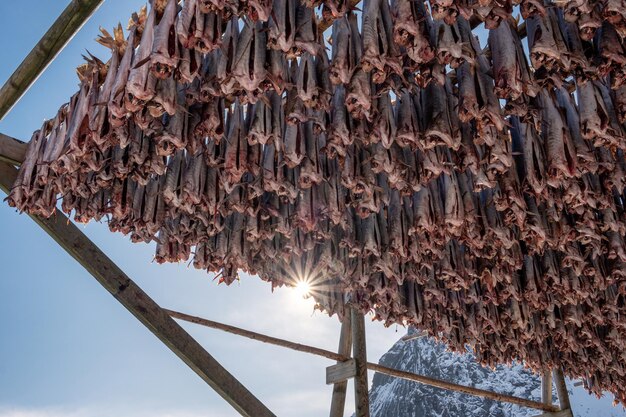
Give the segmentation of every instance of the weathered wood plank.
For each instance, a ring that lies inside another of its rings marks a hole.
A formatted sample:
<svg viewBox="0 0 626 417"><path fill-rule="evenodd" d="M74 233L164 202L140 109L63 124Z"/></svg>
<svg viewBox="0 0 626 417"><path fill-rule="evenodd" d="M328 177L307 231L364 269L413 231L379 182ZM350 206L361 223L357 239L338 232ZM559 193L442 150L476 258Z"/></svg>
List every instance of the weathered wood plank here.
<svg viewBox="0 0 626 417"><path fill-rule="evenodd" d="M293 342L244 329L229 325L194 316L172 310L164 309L164 311L172 317L181 320L220 330L262 342L271 344L283 347L302 352L313 354L319 356L325 357L332 360L343 361L349 359L348 357L326 350L311 346Z"/></svg>
<svg viewBox="0 0 626 417"><path fill-rule="evenodd" d="M333 391L330 412L330 417L343 417L344 415L348 381L344 381L336 384L333 387ZM351 314L346 314L342 323L338 351L339 354L349 357L352 349L351 324Z"/></svg>
<svg viewBox="0 0 626 417"><path fill-rule="evenodd" d="M243 416L252 417L274 417L273 413L264 405L221 365L194 339L139 287L62 213L58 213L49 219L31 216L58 244L76 260L118 301L208 384ZM5 163L0 162L0 188L7 193L16 178L17 170Z"/></svg>
<svg viewBox="0 0 626 417"><path fill-rule="evenodd" d="M558 407L551 405L547 405L540 402L522 398L466 386L404 371L394 369L374 363L368 362L367 366L370 370L391 376L421 383L439 388L460 392L471 395L491 399L497 401L506 402L530 408L551 412L558 411Z"/></svg>
<svg viewBox="0 0 626 417"><path fill-rule="evenodd" d="M553 377L556 388L559 401L560 409L563 410L569 410L571 407L569 398L569 394L567 388L564 375L561 369L554 369L553 373Z"/></svg>
<svg viewBox="0 0 626 417"><path fill-rule="evenodd" d="M20 165L24 160L28 144L7 135L0 133L0 161L8 162L13 165Z"/></svg>
<svg viewBox="0 0 626 417"><path fill-rule="evenodd" d="M368 362L367 367L368 369L391 376L413 381L448 390L461 392L466 394L519 405L525 407L532 408L544 411L558 411L558 407L554 405L549 406L540 402L527 399L461 385L413 373L398 370L386 367L381 365ZM263 342L293 349L292 345L302 346L306 349L294 349L296 350L335 360L342 361L349 359L349 349L346 353L346 357L337 353L314 347L295 343L257 333L227 325L169 310L164 310L174 317L201 325L225 331L242 336L261 341L260 335ZM230 329L235 329L235 331L230 331Z"/></svg>
<svg viewBox="0 0 626 417"><path fill-rule="evenodd" d="M550 370L546 370L542 375L542 381L541 385L542 389L542 401L544 404L551 405L552 403L552 376Z"/></svg>
<svg viewBox="0 0 626 417"><path fill-rule="evenodd" d="M336 384L347 380L356 376L356 363L354 359L349 359L349 360L335 364L326 368L326 385Z"/></svg>
<svg viewBox="0 0 626 417"><path fill-rule="evenodd" d="M356 417L369 417L369 392L367 371L368 367L366 349L366 341L364 316L351 307L352 325L353 356L356 362L356 374L354 379L355 401L355 409Z"/></svg>
<svg viewBox="0 0 626 417"><path fill-rule="evenodd" d="M6 115L58 54L103 2L103 0L72 0L53 24L0 89L0 121Z"/></svg>
<svg viewBox="0 0 626 417"><path fill-rule="evenodd" d="M572 411L568 409L569 410L562 410L554 412L550 412L534 416L535 417L573 417L573 415Z"/></svg>

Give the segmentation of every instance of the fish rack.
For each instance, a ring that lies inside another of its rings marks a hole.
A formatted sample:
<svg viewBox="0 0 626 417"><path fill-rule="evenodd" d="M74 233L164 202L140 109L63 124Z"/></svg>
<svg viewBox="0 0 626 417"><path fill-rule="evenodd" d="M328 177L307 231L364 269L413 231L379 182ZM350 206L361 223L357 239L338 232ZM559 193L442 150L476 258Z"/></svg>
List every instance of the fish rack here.
<svg viewBox="0 0 626 417"><path fill-rule="evenodd" d="M152 299L63 214L57 213L49 219L30 214L33 220L79 263L125 308L238 412L243 416L251 417L276 416L216 360L187 332L172 319L177 319L220 330L261 342L337 361L337 365L327 368L327 384L333 384L330 417L342 417L344 413L348 379L355 378L355 403L358 417L369 417L369 398L367 370L444 389L543 411L538 417L572 417L564 375L555 371L556 384L560 405L555 407L552 402L552 387L550 372L543 375L544 398L541 402L457 384L368 362L366 357L364 317L353 309L342 323L338 353L297 343L163 308ZM18 175L14 165L19 165L25 151L25 143L2 134L0 138L0 188L7 194ZM361 364L361 371L357 374L357 363ZM355 354L350 357L354 344ZM353 321L359 324L352 327Z"/></svg>
<svg viewBox="0 0 626 417"><path fill-rule="evenodd" d="M597 373L621 340L622 322L606 323L621 312L625 251L621 227L624 96L624 17L617 3L519 1L524 22L518 29L510 20L513 3L432 1L428 12L422 2L366 0L361 14L363 37L359 33L353 2L235 1L185 0L181 11L177 1L154 0L149 11L132 15L128 40L120 27L98 39L114 54L107 65L93 56L78 70L82 88L51 122L47 120L28 145L0 135L1 182L11 204L28 213L128 309L244 416L273 414L175 323L173 317L338 361L327 372L327 381L334 385L332 415L342 415L346 379L355 378L357 415L368 416L367 370L542 410L551 415L571 415L562 371L554 372L561 407L551 405L551 372L544 372L544 399L541 403L448 383L366 362L363 313L372 308L379 320L413 324L437 335L459 351L470 341L483 362L492 364L518 356L537 369L565 367L573 375L576 361L574 333L589 319L609 336L586 334L590 346L605 352L585 365L587 385L594 390L611 389L624 401L624 393L616 378L623 366L611 364L612 379ZM240 267L278 285L293 285L290 273L316 265L314 295L320 308L343 319L339 354L160 308L54 207L58 192L64 194L63 208L80 223L103 215L90 204L113 212L110 228L130 234L135 241L157 240L157 261L186 260L195 246L194 266L220 272L225 283L233 282ZM101 1L73 1L0 91L0 116L4 116ZM234 242L277 239L273 256L286 257L285 248L303 260L268 268L253 257L269 249L229 243L229 258L218 241L224 236ZM134 195L162 199L170 212L184 215L155 225L145 212L128 210L131 181ZM220 209L194 198L195 171L222 176ZM518 344L497 353L497 341L529 326L560 346L536 345L528 352ZM329 187L342 194L341 204L312 209L304 203L320 198L314 193L337 177L340 165L342 178ZM248 204L265 192L281 198L261 218ZM104 195L112 165L124 179L118 196ZM489 51L481 48L471 31L481 21L489 31ZM73 171L97 177L95 191L84 187ZM331 26L332 61L324 51L321 36ZM603 280L599 294L584 284L583 274ZM490 235L477 238L475 225L486 219ZM528 33L531 69L519 40ZM545 135L548 162L542 161L539 131ZM214 241L195 240L199 223ZM468 313L462 309L483 303L487 312ZM269 236L260 222L278 218ZM414 235L427 236L414 248L405 244ZM493 259L481 272L469 263ZM602 187L616 187L618 197L604 195ZM199 122L190 137L188 114ZM183 229L192 234L191 243L176 235ZM476 317L492 339L481 338ZM463 218L471 205L482 214ZM288 124L267 117L284 113ZM342 245L316 250L333 239ZM533 309L547 311L532 323ZM554 189L567 191L555 204ZM523 193L518 171L526 170ZM130 157L141 169L124 166ZM203 218L199 205L215 218ZM439 213L443 218L429 218L428 210ZM237 16L245 16L244 28L239 27ZM576 230L566 223L577 216ZM562 238L580 242L563 246ZM118 128L132 129L120 138ZM592 183L598 171L603 184ZM138 154L124 156L128 146ZM263 188L253 179L262 174ZM588 312L575 307L585 301ZM355 216L346 224L345 211ZM593 252L581 254L579 244ZM321 20L312 10L321 7ZM570 95L577 89L579 104ZM542 298L563 297L566 302Z"/></svg>

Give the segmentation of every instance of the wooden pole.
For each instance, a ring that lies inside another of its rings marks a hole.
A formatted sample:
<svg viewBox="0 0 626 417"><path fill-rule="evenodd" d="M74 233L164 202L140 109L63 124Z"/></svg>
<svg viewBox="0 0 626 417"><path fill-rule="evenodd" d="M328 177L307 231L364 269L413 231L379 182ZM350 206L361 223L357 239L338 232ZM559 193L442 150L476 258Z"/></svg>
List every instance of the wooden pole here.
<svg viewBox="0 0 626 417"><path fill-rule="evenodd" d="M346 395L347 391L347 380L336 384L334 384L330 411L330 417L344 417ZM349 357L351 352L352 343L351 326L351 314L346 314L342 323L338 350L338 353L343 356Z"/></svg>
<svg viewBox="0 0 626 417"><path fill-rule="evenodd" d="M542 381L541 385L542 389L542 402L548 405L552 405L552 376L550 370L545 370L542 376Z"/></svg>
<svg viewBox="0 0 626 417"><path fill-rule="evenodd" d="M365 325L364 316L354 308L350 308L352 325L353 356L356 362L356 375L354 381L355 403L355 409L356 417L369 417L369 392L367 371L368 367L366 349Z"/></svg>
<svg viewBox="0 0 626 417"><path fill-rule="evenodd" d="M103 0L72 0L53 24L0 89L0 121L6 115L70 40L80 29L89 18L97 9L102 4Z"/></svg>
<svg viewBox="0 0 626 417"><path fill-rule="evenodd" d="M7 162L13 165L21 165L25 157L26 152L28 144L6 135L0 133L0 161Z"/></svg>
<svg viewBox="0 0 626 417"><path fill-rule="evenodd" d="M166 309L164 311L174 318L220 330L262 342L279 346L302 352L313 354L319 356L325 357L329 359L341 362L345 361L349 359L349 355L345 356L334 352L303 344L297 343L247 330L233 326L182 313Z"/></svg>
<svg viewBox="0 0 626 417"><path fill-rule="evenodd" d="M563 373L561 369L554 369L553 376L556 387L558 397L560 406L560 410L567 410L571 409L568 390L565 382L565 378Z"/></svg>
<svg viewBox="0 0 626 417"><path fill-rule="evenodd" d="M250 417L275 417L275 415L252 394L158 305L65 216L60 212L48 219L30 216L40 226L67 252L85 268L106 290L195 372L243 416ZM0 188L6 192L11 188L17 175L17 169L0 161Z"/></svg>

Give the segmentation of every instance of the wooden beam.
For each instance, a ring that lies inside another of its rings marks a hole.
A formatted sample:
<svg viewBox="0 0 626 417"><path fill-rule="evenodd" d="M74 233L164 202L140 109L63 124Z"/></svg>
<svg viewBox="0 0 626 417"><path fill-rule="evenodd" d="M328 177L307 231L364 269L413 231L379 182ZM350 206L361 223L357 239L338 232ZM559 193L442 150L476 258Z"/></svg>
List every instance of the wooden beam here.
<svg viewBox="0 0 626 417"><path fill-rule="evenodd" d="M567 388L564 375L561 369L554 369L553 374L554 381L556 386L557 393L561 410L569 410L571 407L569 398L569 394Z"/></svg>
<svg viewBox="0 0 626 417"><path fill-rule="evenodd" d="M355 404L355 413L356 417L369 417L369 396L368 377L367 373L368 367L366 349L366 341L364 316L354 308L350 308L351 313L352 325L353 356L356 362L356 374L354 380Z"/></svg>
<svg viewBox="0 0 626 417"><path fill-rule="evenodd" d="M6 115L58 54L103 2L103 0L72 0L57 19L5 83L0 90L0 121Z"/></svg>
<svg viewBox="0 0 626 417"><path fill-rule="evenodd" d="M349 356L340 355L334 352L307 345L301 344L270 336L229 325L171 310L165 309L163 310L172 317L181 320L220 330L262 342L287 348L298 351L312 354L341 362L348 360Z"/></svg>
<svg viewBox="0 0 626 417"><path fill-rule="evenodd" d="M413 381L448 390L461 392L466 394L519 405L525 407L546 411L558 411L558 407L553 405L549 406L543 403L522 398L461 385L421 375L389 368L375 363L367 362L367 369L391 376ZM256 340L328 358L332 360L343 361L349 359L349 354L344 355L314 347L295 343L228 325L170 310L163 309L176 318L246 337Z"/></svg>
<svg viewBox="0 0 626 417"><path fill-rule="evenodd" d="M427 335L429 334L425 331L417 331L416 329L416 333L412 334L408 334L402 337L401 339L403 342L407 342L412 340L421 338L429 336Z"/></svg>
<svg viewBox="0 0 626 417"><path fill-rule="evenodd" d="M440 380L433 378L415 374L386 367L378 364L368 363L368 369L387 375L425 384L439 388L460 392L471 395L491 399L497 401L510 403L525 407L551 412L558 411L557 407L553 405L548 405L535 401L471 387L461 385Z"/></svg>
<svg viewBox="0 0 626 417"><path fill-rule="evenodd" d="M330 417L344 417L345 403L347 391L347 381L336 383L333 387L333 391L330 410ZM344 319L342 323L339 344L338 351L339 355L350 356L352 348L351 319L351 314L345 314Z"/></svg>
<svg viewBox="0 0 626 417"><path fill-rule="evenodd" d="M6 135L0 133L0 161L6 162L12 165L21 165L25 157L26 152L28 144L19 140Z"/></svg>
<svg viewBox="0 0 626 417"><path fill-rule="evenodd" d="M349 360L335 364L326 368L326 385L333 385L337 384L341 382L346 382L347 380L356 376L356 361L352 358Z"/></svg>
<svg viewBox="0 0 626 417"><path fill-rule="evenodd" d="M552 376L550 370L546 370L542 375L542 380L541 384L542 392L542 401L544 404L551 405L552 403Z"/></svg>
<svg viewBox="0 0 626 417"><path fill-rule="evenodd" d="M571 410L560 410L560 411L544 413L539 415L533 416L536 417L573 417Z"/></svg>
<svg viewBox="0 0 626 417"><path fill-rule="evenodd" d="M30 216L42 228L67 252L76 260L118 301L158 338L243 416L250 417L274 417L275 415L252 394L158 305L65 216L60 212L48 219ZM17 169L0 161L0 188L6 192L10 189L17 175Z"/></svg>

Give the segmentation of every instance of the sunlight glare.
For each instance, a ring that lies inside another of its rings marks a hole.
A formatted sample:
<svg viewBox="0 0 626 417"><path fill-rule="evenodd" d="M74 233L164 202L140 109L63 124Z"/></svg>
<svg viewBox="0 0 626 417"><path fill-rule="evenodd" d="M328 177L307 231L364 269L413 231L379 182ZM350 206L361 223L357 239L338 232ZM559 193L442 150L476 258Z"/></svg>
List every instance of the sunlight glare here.
<svg viewBox="0 0 626 417"><path fill-rule="evenodd" d="M310 294L311 288L309 283L304 280L299 280L296 284L294 288L295 291L297 296L303 298L307 298Z"/></svg>

